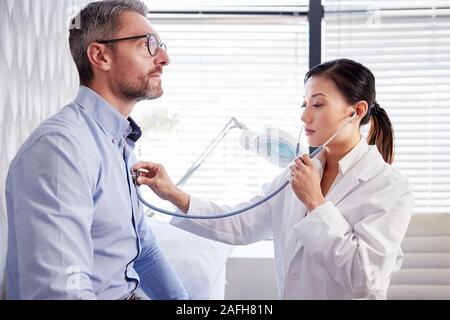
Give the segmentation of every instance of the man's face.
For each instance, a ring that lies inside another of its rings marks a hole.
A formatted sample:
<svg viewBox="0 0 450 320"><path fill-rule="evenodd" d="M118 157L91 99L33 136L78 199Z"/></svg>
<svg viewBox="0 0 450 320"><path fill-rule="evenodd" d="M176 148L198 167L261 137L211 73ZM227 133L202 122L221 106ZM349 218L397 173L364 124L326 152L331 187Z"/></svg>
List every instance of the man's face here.
<svg viewBox="0 0 450 320"><path fill-rule="evenodd" d="M125 99L137 101L155 99L161 97L163 93L161 82L161 76L163 71L163 67L169 64L170 60L165 50L160 48L156 56L151 56L148 49L146 38L116 42L112 51L112 60L110 73L111 77L111 84L114 91ZM129 11L131 12L124 12L120 17L121 29L114 38L122 38L153 33L155 32L146 18L138 13Z"/></svg>

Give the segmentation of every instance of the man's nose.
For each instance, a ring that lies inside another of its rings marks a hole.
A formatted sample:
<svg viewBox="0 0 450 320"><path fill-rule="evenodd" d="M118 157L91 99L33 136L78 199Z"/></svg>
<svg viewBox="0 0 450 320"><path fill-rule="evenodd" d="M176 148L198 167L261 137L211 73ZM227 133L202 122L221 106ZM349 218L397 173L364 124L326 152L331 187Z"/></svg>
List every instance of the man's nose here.
<svg viewBox="0 0 450 320"><path fill-rule="evenodd" d="M155 64L157 65L166 66L170 64L170 58L166 50L162 48L161 47L158 51L158 53L155 58Z"/></svg>

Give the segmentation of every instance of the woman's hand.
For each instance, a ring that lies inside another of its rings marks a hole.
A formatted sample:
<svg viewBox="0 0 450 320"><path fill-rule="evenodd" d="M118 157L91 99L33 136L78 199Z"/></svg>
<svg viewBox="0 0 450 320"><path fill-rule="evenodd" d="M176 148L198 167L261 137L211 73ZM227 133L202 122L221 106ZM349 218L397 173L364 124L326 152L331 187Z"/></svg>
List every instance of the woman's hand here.
<svg viewBox="0 0 450 320"><path fill-rule="evenodd" d="M190 199L189 196L179 189L176 186L171 180L166 171L163 165L149 162L139 162L133 166L133 171L140 171L140 175L136 181L138 185L148 185L161 199L170 201L172 203L184 212L188 211Z"/></svg>
<svg viewBox="0 0 450 320"><path fill-rule="evenodd" d="M300 158L295 160L295 165L290 166L291 174L291 185L294 192L300 201L302 201L308 209L309 212L313 211L318 206L326 202L322 193L320 183L320 177L312 161L309 156L305 154Z"/></svg>

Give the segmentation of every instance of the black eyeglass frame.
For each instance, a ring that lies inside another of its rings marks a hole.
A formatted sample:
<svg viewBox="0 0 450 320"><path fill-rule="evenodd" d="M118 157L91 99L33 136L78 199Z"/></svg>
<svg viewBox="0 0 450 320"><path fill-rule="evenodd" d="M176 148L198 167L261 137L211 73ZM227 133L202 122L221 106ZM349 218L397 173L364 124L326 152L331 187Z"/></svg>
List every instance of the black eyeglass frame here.
<svg viewBox="0 0 450 320"><path fill-rule="evenodd" d="M164 49L167 53L167 45L161 41L157 33L151 33L150 34L140 35L121 38L105 40L100 40L94 41L101 44L105 44L116 43L116 42L132 40L143 38L147 38L147 45L148 51L152 57L155 57L158 53L160 48ZM158 45L156 48L156 52L152 53L150 46L150 41L151 37L155 39Z"/></svg>

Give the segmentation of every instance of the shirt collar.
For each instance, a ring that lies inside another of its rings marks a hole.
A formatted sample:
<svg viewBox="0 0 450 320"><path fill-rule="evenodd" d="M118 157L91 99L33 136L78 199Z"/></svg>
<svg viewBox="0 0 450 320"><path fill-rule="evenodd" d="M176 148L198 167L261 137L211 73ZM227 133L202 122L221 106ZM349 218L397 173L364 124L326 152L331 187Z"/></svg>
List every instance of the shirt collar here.
<svg viewBox="0 0 450 320"><path fill-rule="evenodd" d="M348 172L350 168L354 166L355 163L359 161L368 150L368 144L366 140L362 137L361 138L358 144L348 153L338 162L339 164L339 169L341 174L344 175Z"/></svg>
<svg viewBox="0 0 450 320"><path fill-rule="evenodd" d="M139 139L142 133L139 127L131 117L126 119L112 106L103 98L93 90L85 86L80 86L78 94L75 99L75 103L85 110L96 122L106 135L114 139L120 139L125 137L135 142Z"/></svg>

